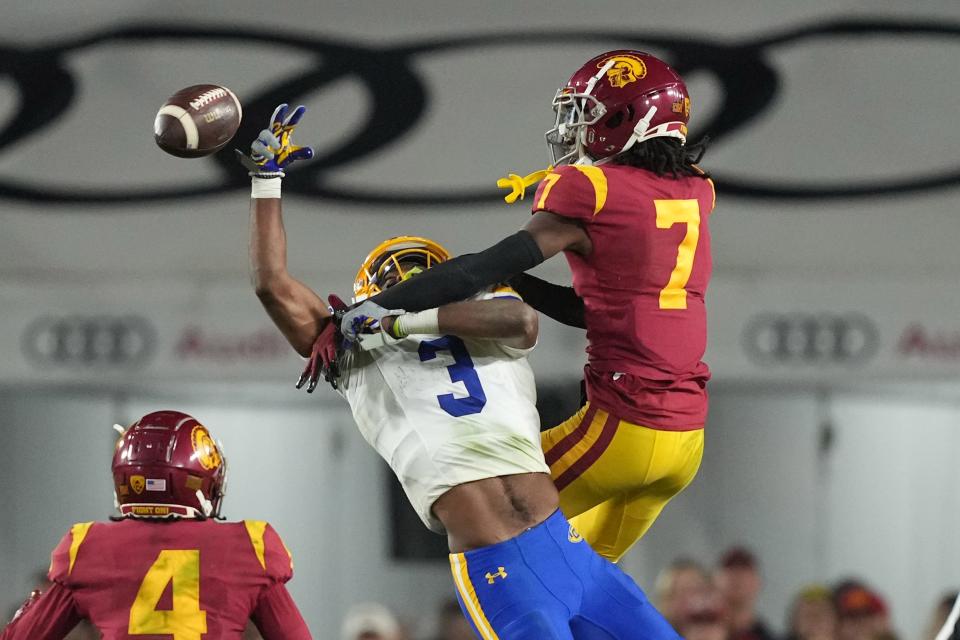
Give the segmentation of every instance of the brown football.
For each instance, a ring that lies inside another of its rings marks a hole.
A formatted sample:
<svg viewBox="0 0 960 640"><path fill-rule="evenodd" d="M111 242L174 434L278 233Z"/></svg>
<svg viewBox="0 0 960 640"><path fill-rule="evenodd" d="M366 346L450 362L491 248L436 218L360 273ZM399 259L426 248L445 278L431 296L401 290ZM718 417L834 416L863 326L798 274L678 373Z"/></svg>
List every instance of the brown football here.
<svg viewBox="0 0 960 640"><path fill-rule="evenodd" d="M206 156L219 150L234 136L240 124L242 116L242 107L235 94L226 87L209 84L201 84L187 87L173 94L158 111L154 125L154 137L158 146L166 152L178 157L191 158Z"/></svg>

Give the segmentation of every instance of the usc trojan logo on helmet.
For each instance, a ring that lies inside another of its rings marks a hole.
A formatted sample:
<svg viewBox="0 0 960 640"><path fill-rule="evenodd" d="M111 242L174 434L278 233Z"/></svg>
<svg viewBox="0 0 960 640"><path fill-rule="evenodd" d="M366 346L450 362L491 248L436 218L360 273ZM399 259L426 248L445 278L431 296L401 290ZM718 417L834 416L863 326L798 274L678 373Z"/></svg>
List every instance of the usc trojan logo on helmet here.
<svg viewBox="0 0 960 640"><path fill-rule="evenodd" d="M201 425L197 425L193 427L191 434L191 439L196 458L203 468L208 470L212 470L221 466L222 462L222 458L216 445L206 428Z"/></svg>
<svg viewBox="0 0 960 640"><path fill-rule="evenodd" d="M607 72L606 76L611 86L618 88L622 88L646 76L647 71L644 62L638 57L627 55L618 55L601 61L597 64L597 68L601 68L611 60L615 62Z"/></svg>

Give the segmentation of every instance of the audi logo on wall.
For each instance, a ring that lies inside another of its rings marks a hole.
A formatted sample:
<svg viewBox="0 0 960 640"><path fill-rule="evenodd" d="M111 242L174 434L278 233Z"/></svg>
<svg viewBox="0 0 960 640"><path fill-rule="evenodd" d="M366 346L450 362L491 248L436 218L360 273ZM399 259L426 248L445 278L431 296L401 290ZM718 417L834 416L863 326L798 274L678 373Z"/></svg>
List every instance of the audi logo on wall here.
<svg viewBox="0 0 960 640"><path fill-rule="evenodd" d="M764 313L749 320L744 331L744 346L750 358L764 365L783 364L840 365L856 365L865 363L876 354L879 343L879 333L873 321L863 314L853 313L846 314Z"/></svg>
<svg viewBox="0 0 960 640"><path fill-rule="evenodd" d="M29 359L38 365L80 368L99 367L134 367L144 365L153 353L156 340L156 331L147 319L137 316L74 315L70 316L44 316L33 321L27 328L23 337L23 350Z"/></svg>
<svg viewBox="0 0 960 640"><path fill-rule="evenodd" d="M247 90L243 121L236 136L239 146L255 138L278 102L298 102L347 78L363 83L370 100L365 119L330 148L317 149L315 160L292 168L284 183L284 192L355 203L404 206L481 204L499 197L492 185L422 189L383 188L369 182L361 188L337 186L331 178L338 170L378 156L419 128L442 87L430 87L422 74L422 64L432 56L466 50L479 58L495 48L513 45L559 47L571 42L595 44L599 48L626 46L663 49L669 62L682 74L710 73L722 93L718 112L696 126L717 143L741 133L775 107L785 81L785 71L776 65L779 52L788 47L815 46L824 39L837 38L855 41L865 37L898 42L907 37L952 45L960 39L960 22L855 18L796 25L770 32L746 34L739 40L706 38L702 34L653 31L561 29L442 35L392 43L336 39L260 26L134 24L66 35L45 43L1 42L0 80L12 83L19 95L16 108L0 127L0 154L16 155L15 145L48 129L62 128L62 120L80 100L97 95L96 88L84 84L82 59L105 47L123 47L123 56L160 45L204 47L215 57L220 46L239 42L308 57L310 64ZM207 183L200 185L131 186L114 181L82 187L48 177L0 176L0 198L52 204L99 204L203 197L250 188L246 174L238 170L230 144L207 162L217 169ZM956 187L960 182L960 166L947 154L940 170L910 172L900 169L895 175L826 181L798 182L784 175L761 176L713 171L719 193L753 198L808 199L854 198Z"/></svg>

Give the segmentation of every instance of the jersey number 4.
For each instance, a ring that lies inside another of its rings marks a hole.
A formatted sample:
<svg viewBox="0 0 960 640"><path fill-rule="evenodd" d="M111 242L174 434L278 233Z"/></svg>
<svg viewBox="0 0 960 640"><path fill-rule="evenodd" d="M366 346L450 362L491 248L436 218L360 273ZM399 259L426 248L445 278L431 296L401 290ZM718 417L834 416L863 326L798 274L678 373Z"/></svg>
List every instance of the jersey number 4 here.
<svg viewBox="0 0 960 640"><path fill-rule="evenodd" d="M686 287L693 268L694 259L699 239L700 217L699 202L695 199L689 200L654 200L656 215L656 225L658 229L668 229L677 224L686 224L686 232L678 248L676 264L665 287L660 291L659 302L659 309L687 309L687 294Z"/></svg>
<svg viewBox="0 0 960 640"><path fill-rule="evenodd" d="M145 575L130 611L128 630L129 635L170 635L174 640L201 640L202 634L207 633L206 612L200 609L200 550L163 550ZM157 610L159 602L171 581L172 608L168 610Z"/></svg>
<svg viewBox="0 0 960 640"><path fill-rule="evenodd" d="M451 416L458 417L480 413L487 402L486 396L470 355L463 341L457 337L448 335L434 340L421 342L418 349L420 360L424 362L433 360L439 351L448 351L454 359L454 364L447 366L448 373L452 382L462 382L469 396L457 397L450 393L437 396L440 407Z"/></svg>

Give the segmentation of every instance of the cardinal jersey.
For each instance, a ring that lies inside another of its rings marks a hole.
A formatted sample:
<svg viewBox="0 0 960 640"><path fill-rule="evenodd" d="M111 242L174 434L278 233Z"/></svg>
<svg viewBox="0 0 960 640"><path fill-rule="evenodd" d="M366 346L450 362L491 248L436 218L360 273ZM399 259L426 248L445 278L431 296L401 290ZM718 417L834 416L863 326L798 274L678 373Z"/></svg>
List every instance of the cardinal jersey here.
<svg viewBox="0 0 960 640"><path fill-rule="evenodd" d="M712 268L708 219L715 202L713 182L700 177L666 178L642 169L620 165L587 166L571 165L555 168L541 183L534 198L534 212L543 210L581 222L592 242L592 252L587 258L572 252L565 253L572 272L574 288L585 303L589 359L585 374L590 401L630 421L657 429L688 430L703 428L706 416L708 368L702 360L706 344L706 317L704 299Z"/></svg>
<svg viewBox="0 0 960 640"><path fill-rule="evenodd" d="M81 618L89 619L106 640L132 639L175 640L241 639L248 620L253 619L267 638L310 638L309 632L283 585L292 577L292 560L278 534L265 522L218 523L211 520L140 521L130 519L114 522L75 524L53 552L49 577L54 584L8 631L13 638L58 637L38 630L52 628L56 616L72 619L67 630Z"/></svg>
<svg viewBox="0 0 960 640"><path fill-rule="evenodd" d="M427 527L441 534L445 529L431 512L433 502L449 489L464 483L492 477L531 472L549 473L540 447L539 426L533 373L526 359L527 350L513 349L491 340L470 340L448 335L415 335L357 355L341 388L362 434L394 471L416 511ZM480 295L479 299L520 296L506 287Z"/></svg>

